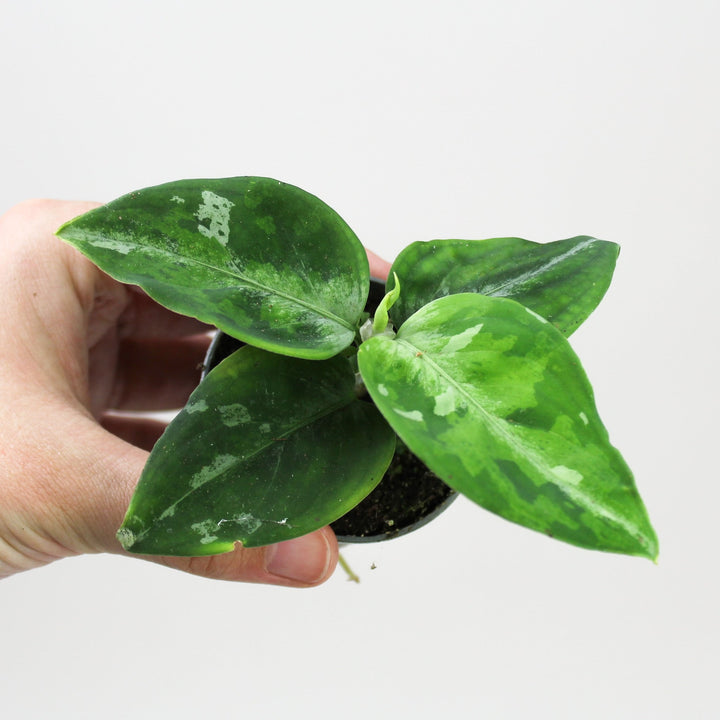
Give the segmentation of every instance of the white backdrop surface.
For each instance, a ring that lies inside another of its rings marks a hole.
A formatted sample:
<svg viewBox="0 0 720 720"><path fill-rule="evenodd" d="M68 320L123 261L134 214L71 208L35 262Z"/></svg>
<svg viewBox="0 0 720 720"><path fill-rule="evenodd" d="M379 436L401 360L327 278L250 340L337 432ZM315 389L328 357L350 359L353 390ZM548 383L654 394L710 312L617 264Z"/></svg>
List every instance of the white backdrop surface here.
<svg viewBox="0 0 720 720"><path fill-rule="evenodd" d="M323 198L344 217L367 246L390 259L414 239L515 235L542 242L586 233L622 244L614 283L601 306L572 340L593 382L601 415L635 473L662 545L659 563L577 550L504 522L462 500L424 530L389 543L351 547L345 554L363 579L355 586L339 573L320 589L300 591L205 581L131 558L100 556L71 559L0 582L0 711L3 718L190 718L224 716L327 718L592 718L719 718L720 589L717 558L718 444L717 320L720 129L720 5L714 0L532 1L288 2L42 2L2 0L0 12L0 212L31 196L107 200L134 189L182 177L267 175L296 184Z"/></svg>

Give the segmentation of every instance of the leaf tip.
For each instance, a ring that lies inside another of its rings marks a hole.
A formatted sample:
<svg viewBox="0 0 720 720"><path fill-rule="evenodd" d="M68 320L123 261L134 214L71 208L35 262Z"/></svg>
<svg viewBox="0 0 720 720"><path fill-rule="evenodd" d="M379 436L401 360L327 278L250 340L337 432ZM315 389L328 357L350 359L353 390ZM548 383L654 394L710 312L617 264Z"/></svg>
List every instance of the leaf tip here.
<svg viewBox="0 0 720 720"><path fill-rule="evenodd" d="M65 240L65 232L69 226L71 226L75 219L70 220L65 222L57 228L55 232L55 236L61 239Z"/></svg>
<svg viewBox="0 0 720 720"><path fill-rule="evenodd" d="M70 239L72 235L72 230L76 228L73 227L86 216L90 214L95 210L98 210L100 206L99 207L93 208L71 218L62 223L57 229L54 234L64 240Z"/></svg>
<svg viewBox="0 0 720 720"><path fill-rule="evenodd" d="M646 556L656 567L659 563L659 544L657 538L653 535L651 544L649 548Z"/></svg>
<svg viewBox="0 0 720 720"><path fill-rule="evenodd" d="M124 550L129 551L135 543L136 539L135 534L128 528L123 526L117 531L116 536L117 540L119 541Z"/></svg>
<svg viewBox="0 0 720 720"><path fill-rule="evenodd" d="M645 558L651 561L654 565L658 565L659 551L659 544L657 536L652 527L649 524L645 533L637 538L638 543L640 547L640 551L635 553L637 555Z"/></svg>

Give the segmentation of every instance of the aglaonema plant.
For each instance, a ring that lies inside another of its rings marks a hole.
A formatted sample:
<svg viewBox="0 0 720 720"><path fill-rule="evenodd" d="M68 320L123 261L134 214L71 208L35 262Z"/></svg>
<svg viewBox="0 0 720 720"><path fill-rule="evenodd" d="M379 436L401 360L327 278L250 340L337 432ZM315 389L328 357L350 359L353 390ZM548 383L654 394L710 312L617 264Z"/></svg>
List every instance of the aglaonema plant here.
<svg viewBox="0 0 720 720"><path fill-rule="evenodd" d="M445 483L486 509L509 520L577 546L656 559L658 544L630 470L599 419L590 383L567 338L595 308L609 286L618 253L616 244L585 236L541 244L517 238L415 242L403 250L392 265L386 296L371 319L364 311L370 274L363 246L345 222L321 200L296 187L266 178L182 180L134 192L67 222L57 233L115 279L142 287L152 298L174 311L199 318L246 343L207 375L153 448L117 537L129 552L197 556L288 540L329 524L356 506L380 481L393 456L397 436Z"/></svg>

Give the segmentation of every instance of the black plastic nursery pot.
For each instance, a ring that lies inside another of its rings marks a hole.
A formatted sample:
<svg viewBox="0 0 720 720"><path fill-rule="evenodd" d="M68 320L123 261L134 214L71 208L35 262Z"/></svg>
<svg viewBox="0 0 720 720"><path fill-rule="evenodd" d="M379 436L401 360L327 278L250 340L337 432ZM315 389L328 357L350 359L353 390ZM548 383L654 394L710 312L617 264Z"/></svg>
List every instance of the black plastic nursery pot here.
<svg viewBox="0 0 720 720"><path fill-rule="evenodd" d="M362 502L331 525L339 541L346 543L378 542L403 535L421 527L444 511L456 499L457 494L425 466L398 438L395 454L381 482ZM242 342L222 332L217 332L211 344L204 363L203 377L220 362L242 346ZM372 280L366 309L372 316L385 293L383 282Z"/></svg>

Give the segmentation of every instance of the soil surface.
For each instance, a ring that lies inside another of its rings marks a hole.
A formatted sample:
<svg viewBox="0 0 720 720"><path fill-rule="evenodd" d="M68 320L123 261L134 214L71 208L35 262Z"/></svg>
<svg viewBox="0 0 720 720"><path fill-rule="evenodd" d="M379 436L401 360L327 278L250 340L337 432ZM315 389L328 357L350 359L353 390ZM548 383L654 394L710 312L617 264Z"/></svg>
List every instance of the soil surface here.
<svg viewBox="0 0 720 720"><path fill-rule="evenodd" d="M420 527L435 517L453 501L457 494L435 475L399 440L395 455L381 482L361 503L331 525L340 542L369 542L390 539Z"/></svg>

